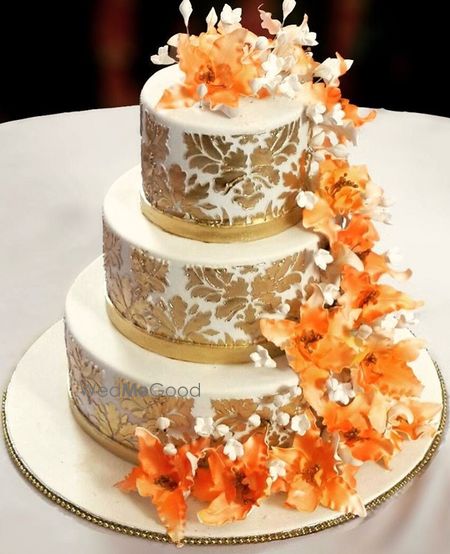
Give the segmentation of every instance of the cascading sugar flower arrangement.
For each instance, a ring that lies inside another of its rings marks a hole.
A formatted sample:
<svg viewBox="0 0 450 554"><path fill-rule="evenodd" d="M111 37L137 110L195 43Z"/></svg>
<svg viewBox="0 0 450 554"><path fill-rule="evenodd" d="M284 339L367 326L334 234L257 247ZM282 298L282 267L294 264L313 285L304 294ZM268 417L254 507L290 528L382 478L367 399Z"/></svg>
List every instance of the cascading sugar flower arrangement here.
<svg viewBox="0 0 450 554"><path fill-rule="evenodd" d="M321 235L324 243L314 258L321 281L310 285L308 300L301 306L297 319L286 319L288 310L275 319L268 317L260 322L263 335L286 353L290 366L298 375L299 385L248 415L246 426L236 429L224 422L198 418L195 425L196 441L182 446L166 445L146 430L138 428L140 465L117 486L151 499L173 542L181 543L186 519L186 501L190 495L206 504L198 513L199 521L212 526L243 519L269 495L284 494L286 507L311 512L320 505L340 512L365 516L365 507L358 494L355 476L363 462L372 461L389 468L390 461L405 441L436 432L431 422L441 405L420 401L422 386L410 365L419 355L424 342L398 330L411 322L410 313L422 304L380 280L386 275L403 281L412 273L391 268L393 253L374 250L379 238L374 222L389 223L388 202L381 188L373 182L365 166L348 163L348 145L356 142L356 129L376 116L372 111L364 117L340 94L339 79L353 64L338 54L322 63L315 62L310 48L317 44L316 34L309 30L307 15L300 25L285 25L296 4L294 0L283 0L281 21L259 8L263 35L254 34L241 26L241 10L224 6L219 18L213 8L207 18L207 30L198 36L189 34L188 25L192 9L189 0L183 0L180 9L188 32L174 36L151 60L157 64L179 63L185 82L165 90L158 107L168 109L198 105L207 110L220 110L230 117L237 113L240 97L264 98L270 95L285 95L304 105L309 124L309 145L301 160L304 184L296 199L303 215L303 226ZM252 356L255 366L277 367L264 348L259 347ZM272 442L273 431L286 433L284 442Z"/></svg>

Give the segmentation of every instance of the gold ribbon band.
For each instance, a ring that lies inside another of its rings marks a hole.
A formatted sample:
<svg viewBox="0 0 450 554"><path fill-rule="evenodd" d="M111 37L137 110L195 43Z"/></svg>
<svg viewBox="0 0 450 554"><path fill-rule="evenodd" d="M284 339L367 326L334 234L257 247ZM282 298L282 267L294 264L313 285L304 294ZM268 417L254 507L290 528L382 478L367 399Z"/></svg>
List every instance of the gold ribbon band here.
<svg viewBox="0 0 450 554"><path fill-rule="evenodd" d="M69 390L69 400L71 411L76 421L86 434L88 434L93 440L112 453L130 463L137 464L138 460L137 454L137 450L124 445L105 435L97 429L81 411L74 401L72 396Z"/></svg>
<svg viewBox="0 0 450 554"><path fill-rule="evenodd" d="M141 209L146 218L157 225L164 230L172 234L186 238L205 242L220 243L243 242L257 240L275 235L299 223L301 219L301 212L300 208L295 208L289 212L279 217L268 220L263 218L255 219L249 224L221 225L216 223L196 222L187 220L163 213L149 204L144 198L141 198Z"/></svg>
<svg viewBox="0 0 450 554"><path fill-rule="evenodd" d="M250 354L256 350L257 344L231 345L200 344L153 335L136 326L122 315L107 296L106 301L107 313L114 326L126 337L134 343L146 349L166 357L192 362L197 362L207 364L233 364L250 362ZM282 353L274 344L264 341L259 344L267 349L272 356L277 356Z"/></svg>

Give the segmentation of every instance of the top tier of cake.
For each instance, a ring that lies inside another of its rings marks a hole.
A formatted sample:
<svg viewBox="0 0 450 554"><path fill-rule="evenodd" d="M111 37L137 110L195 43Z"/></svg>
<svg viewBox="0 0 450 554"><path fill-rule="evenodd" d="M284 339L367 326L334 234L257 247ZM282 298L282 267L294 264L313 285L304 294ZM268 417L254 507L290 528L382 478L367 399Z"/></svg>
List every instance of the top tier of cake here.
<svg viewBox="0 0 450 554"><path fill-rule="evenodd" d="M296 197L301 187L301 159L307 143L308 128L301 103L297 100L281 96L274 96L263 99L243 97L233 117L227 117L223 112L204 109L199 105L187 108L163 109L156 107L164 89L182 80L183 74L176 65L156 72L146 83L141 94L142 175L143 182L142 208L145 215L155 223L171 233L208 242L230 242L256 239L273 235L298 222L300 217Z"/></svg>

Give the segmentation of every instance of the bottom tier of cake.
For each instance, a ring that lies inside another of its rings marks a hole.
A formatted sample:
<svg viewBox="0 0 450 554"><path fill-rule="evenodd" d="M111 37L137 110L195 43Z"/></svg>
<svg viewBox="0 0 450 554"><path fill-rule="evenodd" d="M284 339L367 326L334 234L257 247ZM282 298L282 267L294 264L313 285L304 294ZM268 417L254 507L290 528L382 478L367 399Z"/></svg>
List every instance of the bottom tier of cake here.
<svg viewBox="0 0 450 554"><path fill-rule="evenodd" d="M97 440L126 459L135 459L136 438L134 433L136 426L144 426L165 441L179 444L199 434L210 433L212 427L217 436L231 432L240 439L259 427L270 422L272 444L286 444L293 432L289 423L295 415L302 416L303 406L301 391L297 386L298 377L289 367L284 356L277 358L277 368L257 367L253 364L214 365L186 362L164 357L143 349L120 334L109 320L105 305L105 293L102 261L99 257L76 280L67 297L65 316L66 340L69 365L70 391L74 413L81 425Z"/></svg>

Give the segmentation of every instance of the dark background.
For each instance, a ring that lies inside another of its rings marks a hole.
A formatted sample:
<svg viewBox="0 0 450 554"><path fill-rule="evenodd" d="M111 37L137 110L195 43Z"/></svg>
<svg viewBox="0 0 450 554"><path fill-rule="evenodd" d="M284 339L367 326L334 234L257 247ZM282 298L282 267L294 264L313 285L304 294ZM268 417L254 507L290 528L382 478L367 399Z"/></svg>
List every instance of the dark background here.
<svg viewBox="0 0 450 554"><path fill-rule="evenodd" d="M1 8L0 121L67 111L137 104L141 87L155 68L148 58L173 34L184 29L178 9L179 0L66 0L62 2L20 2L11 0ZM315 59L320 60L333 55L336 50L345 57L355 59L355 64L342 82L343 94L359 105L420 112L450 116L450 110L446 85L449 29L442 0L430 0L415 8L415 3L404 0L300 0L288 23L300 23L303 13L309 13L311 30L318 32L319 46L315 48ZM213 4L219 14L224 3L208 0L191 0L195 10L190 25L191 31L197 33L205 28L204 18ZM245 26L258 33L260 28L257 7L263 0L229 0L232 7L243 6ZM264 0L264 8L280 18L282 0Z"/></svg>

